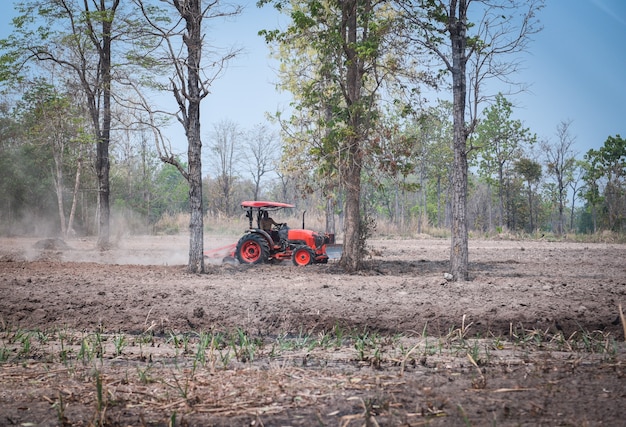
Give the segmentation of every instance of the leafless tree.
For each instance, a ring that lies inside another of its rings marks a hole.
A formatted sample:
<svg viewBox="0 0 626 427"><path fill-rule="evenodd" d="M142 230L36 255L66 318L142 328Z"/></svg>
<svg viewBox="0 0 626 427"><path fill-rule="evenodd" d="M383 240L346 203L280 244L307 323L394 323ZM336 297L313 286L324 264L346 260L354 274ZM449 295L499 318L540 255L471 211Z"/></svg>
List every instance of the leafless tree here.
<svg viewBox="0 0 626 427"><path fill-rule="evenodd" d="M217 0L206 1L200 0L161 0L157 5L165 5L164 9L155 8L155 2L150 0L133 0L141 9L148 25L148 34L161 40L162 56L152 58L158 64L170 70L168 83L161 86L171 91L178 106L176 117L184 128L188 144L186 169L162 138L157 139L161 160L175 166L189 183L190 225L190 241L188 270L196 273L204 271L203 237L202 179L200 110L201 102L210 92L210 86L223 70L227 62L238 53L232 50L206 58L207 62L203 62L204 20L234 16L240 14L241 6L224 6Z"/></svg>
<svg viewBox="0 0 626 427"><path fill-rule="evenodd" d="M583 160L576 160L572 171L571 172L571 178L569 181L569 187L572 191L571 195L570 218L570 230L574 230L574 223L576 200L580 197L585 185L584 180L585 173L584 164Z"/></svg>
<svg viewBox="0 0 626 427"><path fill-rule="evenodd" d="M237 161L243 148L243 134L236 123L230 120L222 120L215 124L209 138L210 165L218 183L220 199L217 204L219 210L226 214L230 214L232 210L231 202L231 198L235 181L237 179L236 172Z"/></svg>
<svg viewBox="0 0 626 427"><path fill-rule="evenodd" d="M573 171L576 165L576 154L573 150L573 146L575 142L575 137L571 135L570 129L572 121L562 121L557 126L556 133L557 139L554 143L549 140L542 142L541 147L544 153L548 174L554 178L556 185L558 208L558 217L556 227L556 232L560 235L564 233L564 229L565 221L564 212L567 195L567 188L570 184L573 178Z"/></svg>
<svg viewBox="0 0 626 427"><path fill-rule="evenodd" d="M254 200L258 200L260 193L261 181L267 174L273 172L276 168L276 164L279 154L280 145L277 134L270 129L264 124L258 124L249 132L242 157L245 163L243 167L249 174L254 184Z"/></svg>

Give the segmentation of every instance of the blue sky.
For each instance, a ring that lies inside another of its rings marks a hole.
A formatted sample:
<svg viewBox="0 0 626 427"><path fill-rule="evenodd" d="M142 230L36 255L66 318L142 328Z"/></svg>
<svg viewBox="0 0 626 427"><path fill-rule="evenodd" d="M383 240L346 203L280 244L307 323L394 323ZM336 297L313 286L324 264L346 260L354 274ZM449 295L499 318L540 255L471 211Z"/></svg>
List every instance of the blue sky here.
<svg viewBox="0 0 626 427"><path fill-rule="evenodd" d="M544 30L535 36L526 56L525 70L520 74L519 80L531 84L530 91L514 97L519 107L514 114L542 139L556 140L556 126L563 120L572 120L571 132L576 138L576 149L581 155L591 148L599 148L610 135L626 136L626 0L549 0L540 15Z"/></svg>
<svg viewBox="0 0 626 427"><path fill-rule="evenodd" d="M546 0L547 5L539 15L544 30L535 36L525 57L524 70L516 76L515 80L531 85L529 91L511 98L517 107L513 114L542 139L556 140L556 127L563 120L572 121L571 132L576 139L575 150L581 155L591 148L600 148L608 136L619 134L626 138L626 20L626 0ZM277 64L267 57L269 52L263 40L256 33L262 28L276 28L280 20L271 7L257 9L254 1L247 2L243 14L231 22L215 23L208 35L215 45L224 47L234 45L244 49L244 53L230 64L225 74L214 83L211 94L202 105L202 131L205 138L217 121L228 119L247 129L265 120L265 113L288 107L289 95L275 90ZM6 37L10 28L10 20L13 15L11 0L2 0L0 4L0 37ZM177 123L170 133L174 139L183 138Z"/></svg>

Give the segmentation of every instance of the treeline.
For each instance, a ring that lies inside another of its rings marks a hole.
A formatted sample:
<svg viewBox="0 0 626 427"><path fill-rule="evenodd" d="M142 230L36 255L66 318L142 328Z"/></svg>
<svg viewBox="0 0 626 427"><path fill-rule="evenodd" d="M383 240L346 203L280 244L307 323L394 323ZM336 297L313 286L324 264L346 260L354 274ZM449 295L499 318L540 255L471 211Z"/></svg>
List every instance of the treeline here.
<svg viewBox="0 0 626 427"><path fill-rule="evenodd" d="M606 230L622 233L626 232L626 140L619 135L608 136L605 142L597 141L598 148L579 153L571 120L555 124L555 134L540 138L515 117L512 103L499 93L493 104L484 110L475 132L470 139L467 222L471 231L489 234L506 232L532 234L596 233ZM425 110L416 119L409 121L388 119L380 137L374 145L375 155L364 176L365 206L379 222L393 225L395 230L405 233L414 233L433 228L449 229L451 224L450 209L452 150L451 104L441 103L438 107Z"/></svg>
<svg viewBox="0 0 626 427"><path fill-rule="evenodd" d="M472 140L468 216L469 228L479 233L512 232L592 233L607 229L622 233L626 230L626 142L618 135L609 137L598 149L578 155L570 121L559 123L550 139L541 140L514 117L512 104L499 94L495 103L487 108ZM27 89L22 98L12 103L5 98L0 110L0 191L3 195L0 213L3 234L67 234L92 235L97 233L97 180L95 167L95 148L85 111L72 93L39 81ZM407 234L427 232L433 228L446 229L450 224L451 113L449 104L442 103L409 120L391 116L383 120L378 134L372 140L372 161L366 164L363 174L363 208L370 220L384 230ZM244 199L272 199L297 203L300 210L324 213L328 198L316 183L315 169L293 164L293 147L285 147L278 133L265 123L246 130L233 121L215 123L205 137L204 211L210 216L226 218L241 215L239 204ZM114 216L135 232L146 233L167 231L155 227L163 217L188 212L188 183L173 165L160 162L150 136L144 131L115 130L111 154L111 197ZM327 226L330 232L341 230L343 195L337 192Z"/></svg>

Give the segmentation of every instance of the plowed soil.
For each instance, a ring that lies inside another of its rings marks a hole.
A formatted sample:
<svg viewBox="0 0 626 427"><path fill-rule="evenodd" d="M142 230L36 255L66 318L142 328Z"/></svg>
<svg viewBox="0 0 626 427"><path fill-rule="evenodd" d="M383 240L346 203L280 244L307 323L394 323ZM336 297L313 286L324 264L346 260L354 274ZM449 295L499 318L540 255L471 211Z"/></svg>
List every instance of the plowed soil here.
<svg viewBox="0 0 626 427"><path fill-rule="evenodd" d="M0 239L0 425L191 425L338 426L458 425L622 425L626 417L626 350L620 306L626 307L626 245L536 241L474 240L470 241L471 282L449 282L444 277L450 256L448 239L372 240L365 270L353 275L343 272L335 262L299 268L286 261L279 264L252 266L221 264L222 247L234 243L231 238L207 237L205 247L212 252L204 275L186 272L187 242L186 236L137 236L124 239L107 251L97 251L94 240L51 240L7 238Z"/></svg>

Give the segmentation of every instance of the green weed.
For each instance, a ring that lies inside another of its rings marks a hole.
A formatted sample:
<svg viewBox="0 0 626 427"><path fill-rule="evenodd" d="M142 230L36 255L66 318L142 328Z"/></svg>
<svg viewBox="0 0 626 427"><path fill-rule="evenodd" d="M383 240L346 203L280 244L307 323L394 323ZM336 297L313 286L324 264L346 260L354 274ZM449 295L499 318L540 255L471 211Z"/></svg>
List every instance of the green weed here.
<svg viewBox="0 0 626 427"><path fill-rule="evenodd" d="M116 357L122 355L122 353L127 344L126 338L124 334L119 334L114 336L113 340L115 349L115 355Z"/></svg>
<svg viewBox="0 0 626 427"><path fill-rule="evenodd" d="M10 356L10 351L7 347L4 347L0 348L0 363L4 363L8 361Z"/></svg>

